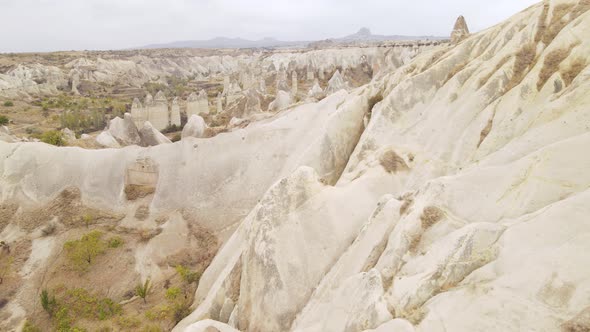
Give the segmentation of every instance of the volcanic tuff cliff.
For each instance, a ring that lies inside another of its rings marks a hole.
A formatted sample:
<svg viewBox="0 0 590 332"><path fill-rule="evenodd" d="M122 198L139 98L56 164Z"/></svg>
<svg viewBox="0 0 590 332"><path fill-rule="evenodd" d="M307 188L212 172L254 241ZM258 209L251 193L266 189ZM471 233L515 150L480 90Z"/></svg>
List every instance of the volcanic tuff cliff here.
<svg viewBox="0 0 590 332"><path fill-rule="evenodd" d="M160 216L170 216L156 236L137 246L135 271L145 277L164 275L167 269L158 263L162 249L173 252L189 242L194 252L207 250L184 231L196 225L214 235L222 245L200 279L191 314L175 327L175 331L282 331L576 331L590 328L590 270L586 255L590 241L590 155L586 152L590 143L590 37L590 1L552 0L539 3L496 26L470 36L456 44L443 45L422 54L398 69L382 72L368 84L349 93L341 89L320 102L301 105L241 129L206 139L187 138L178 143L148 148L131 147L94 151L71 148L56 148L37 143L0 144L0 191L4 206L14 206L1 237L8 239L31 238L33 248L45 248L48 256L55 255L57 240L29 234L51 220L25 221L28 210L50 206L67 190L78 192L77 206L122 216L121 224L155 227ZM35 296L31 287L24 287L8 308L14 320L22 319L27 296ZM37 258L21 276L31 284L44 263ZM140 222L131 216L143 204L150 214ZM131 189L149 190L138 201L129 195Z"/></svg>

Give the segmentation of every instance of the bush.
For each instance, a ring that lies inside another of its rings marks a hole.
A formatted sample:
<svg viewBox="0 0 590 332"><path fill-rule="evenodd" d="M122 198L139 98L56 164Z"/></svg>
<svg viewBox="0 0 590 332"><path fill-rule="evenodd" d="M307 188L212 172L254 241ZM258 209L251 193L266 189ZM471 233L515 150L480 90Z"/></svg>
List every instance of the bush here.
<svg viewBox="0 0 590 332"><path fill-rule="evenodd" d="M149 278L142 284L143 283L139 283L136 287L136 295L137 295L143 299L144 303L146 303L146 299L151 290L150 280Z"/></svg>
<svg viewBox="0 0 590 332"><path fill-rule="evenodd" d="M13 107L14 105L15 104L11 101L5 101L3 104L4 107Z"/></svg>
<svg viewBox="0 0 590 332"><path fill-rule="evenodd" d="M185 282L189 284L196 282L198 282L200 278L200 274L196 272L192 271L191 271L187 268L181 265L177 265L176 268L177 273L178 273Z"/></svg>
<svg viewBox="0 0 590 332"><path fill-rule="evenodd" d="M64 249L66 250L67 256L76 268L83 271L87 269L92 263L95 257L105 252L105 244L101 239L103 234L99 231L93 231L81 237L81 239L72 241L67 241L64 245Z"/></svg>
<svg viewBox="0 0 590 332"><path fill-rule="evenodd" d="M34 324L32 323L28 320L26 320L22 330L22 332L41 332L42 330Z"/></svg>
<svg viewBox="0 0 590 332"><path fill-rule="evenodd" d="M173 142L177 142L181 140L182 138L181 134L177 133L178 134L175 134L171 140Z"/></svg>
<svg viewBox="0 0 590 332"><path fill-rule="evenodd" d="M5 116L4 115L0 115L0 125L7 125L9 123L9 119Z"/></svg>
<svg viewBox="0 0 590 332"><path fill-rule="evenodd" d="M62 146L66 145L66 141L64 136L62 132L56 130L52 130L46 132L41 135L41 141L47 144L49 144L57 146Z"/></svg>
<svg viewBox="0 0 590 332"><path fill-rule="evenodd" d="M57 303L55 297L56 296L50 296L47 290L43 290L40 296L41 303L44 310L51 316L54 314L57 307Z"/></svg>
<svg viewBox="0 0 590 332"><path fill-rule="evenodd" d="M178 287L171 287L166 291L165 297L169 300L175 300L181 293L181 289Z"/></svg>
<svg viewBox="0 0 590 332"><path fill-rule="evenodd" d="M111 248L117 248L124 244L124 242L122 238L118 236L116 236L108 240L108 247Z"/></svg>

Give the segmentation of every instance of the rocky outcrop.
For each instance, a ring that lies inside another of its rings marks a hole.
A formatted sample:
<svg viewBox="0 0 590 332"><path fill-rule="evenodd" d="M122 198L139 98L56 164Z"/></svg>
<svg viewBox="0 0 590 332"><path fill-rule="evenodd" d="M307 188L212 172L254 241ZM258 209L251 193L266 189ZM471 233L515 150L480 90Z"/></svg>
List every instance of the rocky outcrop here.
<svg viewBox="0 0 590 332"><path fill-rule="evenodd" d="M269 104L269 106L268 111L273 112L275 112L283 109L289 106L292 102L291 96L288 92L281 90L277 92L277 94L274 101Z"/></svg>
<svg viewBox="0 0 590 332"><path fill-rule="evenodd" d="M325 95L324 96L324 92L322 89L319 84L319 82L316 78L316 81L315 79L313 85L309 90L307 95L309 99L321 100Z"/></svg>
<svg viewBox="0 0 590 332"><path fill-rule="evenodd" d="M463 16L459 16L457 19L452 32L451 35L451 42L452 44L456 44L460 42L469 36L470 34L465 18Z"/></svg>
<svg viewBox="0 0 590 332"><path fill-rule="evenodd" d="M336 70L333 75L331 79L328 81L328 85L325 91L327 95L329 95L343 89L347 89L348 85L344 80L339 70Z"/></svg>
<svg viewBox="0 0 590 332"><path fill-rule="evenodd" d="M171 141L159 131L155 128L152 125L149 121L146 121L141 129L140 128L139 134L141 138L141 146L154 146L162 144L171 143Z"/></svg>
<svg viewBox="0 0 590 332"><path fill-rule="evenodd" d="M124 119L117 117L110 121L107 130L112 137L116 139L119 144L123 146L132 145L138 145L141 141L138 131L130 114L126 113L124 116Z"/></svg>
<svg viewBox="0 0 590 332"><path fill-rule="evenodd" d="M182 139L190 137L200 138L204 136L207 125L202 117L198 115L192 115L189 119L187 123L184 127L182 133Z"/></svg>

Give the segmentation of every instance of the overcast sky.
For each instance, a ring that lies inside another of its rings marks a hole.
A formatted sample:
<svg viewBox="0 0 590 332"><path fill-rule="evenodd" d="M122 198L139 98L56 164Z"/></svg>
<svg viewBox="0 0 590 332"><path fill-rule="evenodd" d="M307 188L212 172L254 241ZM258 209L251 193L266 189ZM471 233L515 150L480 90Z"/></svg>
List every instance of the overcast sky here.
<svg viewBox="0 0 590 332"><path fill-rule="evenodd" d="M185 40L202 40L220 36L253 39L272 37L284 40L317 40L347 35L355 32L362 27L369 27L374 34L399 35L431 35L448 36L457 16L464 15L471 30L478 31L494 25L539 0L293 0L0 0L0 52L16 52L93 49L118 49L157 43Z"/></svg>

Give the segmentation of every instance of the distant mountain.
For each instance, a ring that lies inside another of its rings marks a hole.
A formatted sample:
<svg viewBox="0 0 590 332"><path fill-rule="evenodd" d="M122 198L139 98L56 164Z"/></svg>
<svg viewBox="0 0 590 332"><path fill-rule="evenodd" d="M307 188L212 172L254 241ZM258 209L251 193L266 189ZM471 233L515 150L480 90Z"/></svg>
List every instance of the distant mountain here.
<svg viewBox="0 0 590 332"><path fill-rule="evenodd" d="M332 41L339 42L353 42L360 41L358 42L367 41L380 41L403 40L435 40L448 39L448 37L432 36L416 36L394 35L376 35L372 34L368 28L362 27L357 33L340 38L331 39Z"/></svg>
<svg viewBox="0 0 590 332"><path fill-rule="evenodd" d="M197 40L181 41L159 44L154 44L138 47L140 49L172 48L249 48L269 48L295 46L305 46L309 42L301 41L293 41L289 42L285 41L281 41L273 38L266 38L258 40L250 40L239 38L234 38L218 37L213 39L199 41Z"/></svg>
<svg viewBox="0 0 590 332"><path fill-rule="evenodd" d="M210 40L198 40L178 41L169 43L153 44L135 48L138 49L180 48L202 48L206 49L221 48L266 48L289 47L303 47L313 42L307 41L283 41L272 38L266 38L258 40L250 40L239 38L234 38L218 37ZM428 39L432 40L445 39L449 37L429 36L413 36L393 35L389 36L385 35L373 35L368 28L361 28L357 33L340 38L327 39L334 43L372 42L394 40L423 40Z"/></svg>

